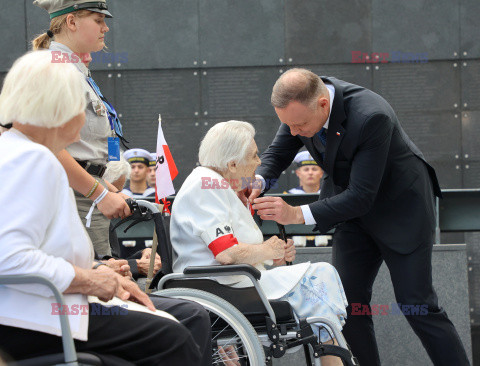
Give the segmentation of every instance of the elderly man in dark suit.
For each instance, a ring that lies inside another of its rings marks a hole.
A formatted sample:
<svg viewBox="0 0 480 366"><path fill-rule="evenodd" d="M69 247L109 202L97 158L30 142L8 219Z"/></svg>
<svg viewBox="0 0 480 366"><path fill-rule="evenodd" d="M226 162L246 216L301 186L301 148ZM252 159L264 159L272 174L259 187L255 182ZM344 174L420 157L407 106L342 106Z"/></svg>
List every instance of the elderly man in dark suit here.
<svg viewBox="0 0 480 366"><path fill-rule="evenodd" d="M319 200L313 204L297 207L290 206L278 197L257 198L260 193L259 188L246 193L261 217L285 224L301 223L314 224L322 234L335 227L333 242L333 263L339 272L350 304L344 333L361 365L380 365L372 318L368 311L359 313L367 315L353 315L351 304L366 310L370 303L374 281L383 260L389 269L397 301L412 309L424 309L417 315L404 314L435 365L469 365L468 358L454 326L438 303L432 283L431 259L435 226L434 196L441 194L434 169L425 160L421 152L404 132L393 109L382 97L365 88L330 77L320 77L304 69L291 69L280 77L273 88L271 100L277 114L282 123L273 142L261 157L263 163L256 172L266 184L277 178L290 164L300 148L304 145L326 173Z"/></svg>

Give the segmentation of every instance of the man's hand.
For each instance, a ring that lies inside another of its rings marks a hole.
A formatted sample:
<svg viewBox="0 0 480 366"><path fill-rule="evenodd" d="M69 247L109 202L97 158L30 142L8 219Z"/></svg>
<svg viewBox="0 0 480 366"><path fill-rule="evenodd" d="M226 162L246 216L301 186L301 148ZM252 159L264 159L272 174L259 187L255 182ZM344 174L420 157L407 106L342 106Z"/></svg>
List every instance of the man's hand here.
<svg viewBox="0 0 480 366"><path fill-rule="evenodd" d="M249 201L252 205L254 202L254 201L262 192L261 188L252 188L249 193L248 198Z"/></svg>
<svg viewBox="0 0 480 366"><path fill-rule="evenodd" d="M270 253L269 259L278 260L282 260L285 256L285 242L277 237L278 236L272 236L272 237L264 242L262 243L266 246Z"/></svg>
<svg viewBox="0 0 480 366"><path fill-rule="evenodd" d="M241 190L237 192L237 195L245 206L247 206L247 202L250 202L252 204L254 199L258 197L262 192L262 180L260 179L255 179L246 187Z"/></svg>
<svg viewBox="0 0 480 366"><path fill-rule="evenodd" d="M123 218L131 215L131 211L128 205L122 195L116 193L108 192L101 202L97 204L98 209L109 219L116 218Z"/></svg>
<svg viewBox="0 0 480 366"><path fill-rule="evenodd" d="M257 211L257 215L259 215L262 220L273 220L283 225L294 224L302 224L305 222L301 208L288 205L281 197L266 197L256 198L254 201L253 209Z"/></svg>
<svg viewBox="0 0 480 366"><path fill-rule="evenodd" d="M147 248L142 252L142 256L141 258L137 260L137 264L138 270L141 275L147 276L150 263L151 252L151 248ZM156 254L155 252L155 260L154 265L153 272L154 276L162 267L161 259L157 252Z"/></svg>
<svg viewBox="0 0 480 366"><path fill-rule="evenodd" d="M113 258L110 258L110 259L106 261L101 261L104 263L109 267L122 276L129 278L131 278L132 274L130 270L130 267L127 260L121 259L118 260Z"/></svg>

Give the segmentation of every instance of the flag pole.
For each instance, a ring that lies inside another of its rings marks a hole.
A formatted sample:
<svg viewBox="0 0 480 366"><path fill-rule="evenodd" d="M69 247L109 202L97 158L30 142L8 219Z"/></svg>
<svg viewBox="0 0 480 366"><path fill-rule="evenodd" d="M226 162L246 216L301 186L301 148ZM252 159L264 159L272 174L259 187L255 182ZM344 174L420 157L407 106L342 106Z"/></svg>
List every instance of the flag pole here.
<svg viewBox="0 0 480 366"><path fill-rule="evenodd" d="M156 164L156 169L155 200L156 204L160 204L159 197L165 197L163 200L164 206L162 212L166 209L168 213L168 207L166 197L170 195L174 194L175 190L173 184L173 180L178 174L178 170L174 162L167 143L164 136L161 123L162 121L160 113L158 119L157 147L156 154L157 159ZM158 243L158 238L155 229L152 244L152 254L150 260L146 284L146 293L151 293L150 286L152 280Z"/></svg>
<svg viewBox="0 0 480 366"><path fill-rule="evenodd" d="M145 292L149 295L152 291L152 289L150 289L150 285L152 281L155 261L157 250L158 242L158 238L156 234L156 229L154 225L153 237L149 267L146 281Z"/></svg>

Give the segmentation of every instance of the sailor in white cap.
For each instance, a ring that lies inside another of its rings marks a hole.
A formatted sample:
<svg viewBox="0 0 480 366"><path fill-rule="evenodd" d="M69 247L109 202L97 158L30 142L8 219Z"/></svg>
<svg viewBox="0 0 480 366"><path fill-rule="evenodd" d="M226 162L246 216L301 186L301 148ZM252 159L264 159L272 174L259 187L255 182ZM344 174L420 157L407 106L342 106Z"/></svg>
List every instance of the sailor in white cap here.
<svg viewBox="0 0 480 366"><path fill-rule="evenodd" d="M99 256L111 255L108 237L109 219L116 217L124 217L130 215L130 210L124 199L129 197L119 193L119 190L102 178L108 161L118 161L120 157L121 126L114 108L107 100L91 77L87 64L91 59L90 54L105 49L105 36L109 29L105 20L112 17L105 0L88 1L82 0L35 0L34 5L46 10L50 17L50 24L47 31L32 40L33 50L50 49L52 56L52 63L72 63L83 75L84 89L87 96L86 121L80 133L80 141L74 143L58 154L58 158L66 170L71 187L76 191L75 196L80 217L85 224L85 218L90 211L93 201L96 205L91 214L91 224L87 231Z"/></svg>
<svg viewBox="0 0 480 366"><path fill-rule="evenodd" d="M155 188L156 182L156 162L157 158L156 153L150 153L149 171L147 177L147 182L150 187Z"/></svg>
<svg viewBox="0 0 480 366"><path fill-rule="evenodd" d="M149 171L150 157L150 153L144 149L136 148L125 151L124 158L130 163L131 169L130 179L121 192L133 198L138 199L155 196L155 188L150 187L147 183L147 175Z"/></svg>
<svg viewBox="0 0 480 366"><path fill-rule="evenodd" d="M323 174L323 170L321 169L308 151L301 151L295 157L294 161L297 165L296 174L299 179L299 187L290 189L287 193L295 194L320 193L320 185ZM332 237L328 235L311 235L307 236L292 236L295 246L305 246L309 247L318 246L324 246L328 245L328 240Z"/></svg>
<svg viewBox="0 0 480 366"><path fill-rule="evenodd" d="M300 151L296 156L294 160L297 165L296 174L299 179L299 185L297 188L293 188L288 191L288 193L295 194L320 193L320 183L323 175L323 171L312 157L308 151Z"/></svg>

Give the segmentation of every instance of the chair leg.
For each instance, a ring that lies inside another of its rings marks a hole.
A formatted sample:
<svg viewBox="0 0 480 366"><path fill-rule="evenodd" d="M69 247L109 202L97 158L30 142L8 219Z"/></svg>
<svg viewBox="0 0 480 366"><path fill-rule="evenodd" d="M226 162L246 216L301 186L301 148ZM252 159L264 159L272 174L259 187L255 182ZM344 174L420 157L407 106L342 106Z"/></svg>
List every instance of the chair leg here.
<svg viewBox="0 0 480 366"><path fill-rule="evenodd" d="M312 361L310 353L310 350L308 344L304 344L303 346L304 350L305 358L307 366L311 366L312 365Z"/></svg>
<svg viewBox="0 0 480 366"><path fill-rule="evenodd" d="M349 358L343 361L348 362L349 365L358 365L358 361L351 352L343 335L340 329L333 323L329 319L321 317L311 317L306 319L309 324L321 323L326 325L332 330L334 338L337 340L338 346L327 345L323 345L324 349L329 349L333 351L337 346L341 348L345 351L339 352L346 354L343 356L347 358L347 353ZM338 352L332 353L334 354Z"/></svg>

